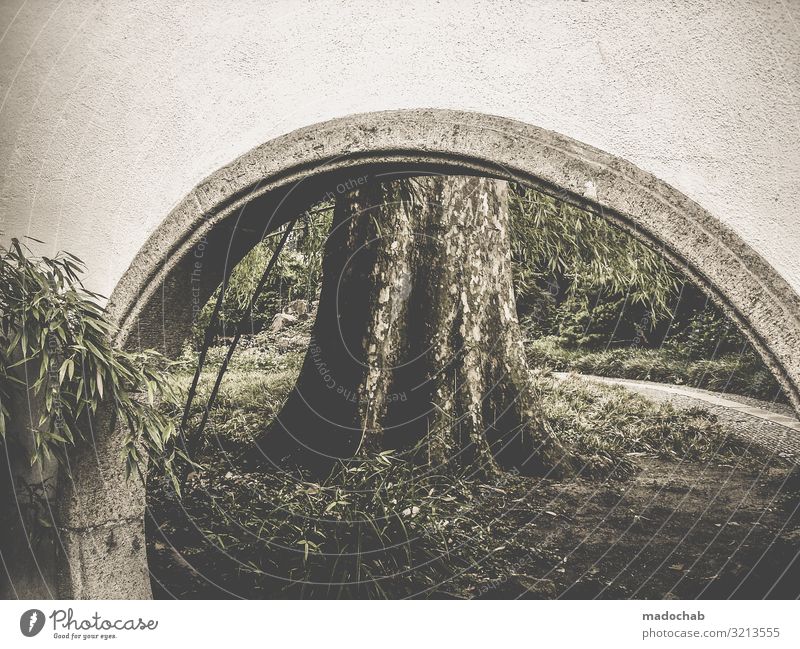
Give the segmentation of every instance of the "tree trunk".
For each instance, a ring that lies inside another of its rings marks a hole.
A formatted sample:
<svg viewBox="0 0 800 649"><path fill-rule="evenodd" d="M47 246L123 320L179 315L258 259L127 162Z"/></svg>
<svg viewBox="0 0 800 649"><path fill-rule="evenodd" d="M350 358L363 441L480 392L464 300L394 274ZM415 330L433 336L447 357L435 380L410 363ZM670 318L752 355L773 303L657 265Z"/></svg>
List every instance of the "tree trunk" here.
<svg viewBox="0 0 800 649"><path fill-rule="evenodd" d="M338 200L323 262L323 284L312 339L298 382L261 446L271 456L293 454L307 464L325 465L335 458L349 457L358 452L415 447L431 463L453 462L488 474L500 466L541 475L568 461L562 449L545 428L524 353L517 317L510 262L508 186L505 182L476 177L430 176L400 181L370 182Z"/></svg>

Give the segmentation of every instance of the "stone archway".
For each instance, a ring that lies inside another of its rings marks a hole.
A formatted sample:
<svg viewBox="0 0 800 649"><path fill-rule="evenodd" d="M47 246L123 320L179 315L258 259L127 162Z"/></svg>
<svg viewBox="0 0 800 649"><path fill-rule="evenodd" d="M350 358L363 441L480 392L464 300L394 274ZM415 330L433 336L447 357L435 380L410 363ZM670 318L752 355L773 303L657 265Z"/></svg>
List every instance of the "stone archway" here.
<svg viewBox="0 0 800 649"><path fill-rule="evenodd" d="M446 110L414 110L357 115L304 128L255 148L201 182L168 216L147 241L113 292L109 308L119 327L118 344L176 351L189 329L194 309L210 295L225 273L249 249L265 229L272 229L334 187L356 181L363 174L409 168L490 176L523 182L611 220L638 238L660 249L713 297L746 334L785 389L796 409L800 409L800 298L777 272L742 240L707 211L671 187L625 161L555 133L504 118ZM118 452L119 434L98 429L94 445L77 451L71 459L75 480L60 486L59 511L65 559L59 562L58 597L120 598L151 596L143 529L145 494L141 485L126 483Z"/></svg>

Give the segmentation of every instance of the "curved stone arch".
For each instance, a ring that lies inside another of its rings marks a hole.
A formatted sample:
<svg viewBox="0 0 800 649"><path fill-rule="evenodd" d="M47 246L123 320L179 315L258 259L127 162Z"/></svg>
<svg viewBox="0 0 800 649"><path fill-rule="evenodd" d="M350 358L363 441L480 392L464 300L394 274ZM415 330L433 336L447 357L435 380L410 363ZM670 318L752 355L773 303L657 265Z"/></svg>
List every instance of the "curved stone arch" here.
<svg viewBox="0 0 800 649"><path fill-rule="evenodd" d="M147 241L113 291L109 310L119 327L118 343L127 346L150 346L175 352L189 329L193 305L201 304L220 282L225 271L237 262L266 230L274 228L324 193L324 189L378 171L390 172L410 168L492 176L525 183L609 219L647 243L660 249L723 307L753 343L788 394L796 409L800 409L800 299L786 281L733 231L692 200L650 174L621 159L561 135L528 124L490 115L444 110L412 110L356 115L307 127L258 146L202 181L167 217ZM125 483L118 462L119 432L98 437L96 447L76 453L73 462L75 479L62 486L59 498L67 561L58 583L60 597L148 597L150 592L143 533L144 488ZM209 257L204 250L224 245L224 254Z"/></svg>

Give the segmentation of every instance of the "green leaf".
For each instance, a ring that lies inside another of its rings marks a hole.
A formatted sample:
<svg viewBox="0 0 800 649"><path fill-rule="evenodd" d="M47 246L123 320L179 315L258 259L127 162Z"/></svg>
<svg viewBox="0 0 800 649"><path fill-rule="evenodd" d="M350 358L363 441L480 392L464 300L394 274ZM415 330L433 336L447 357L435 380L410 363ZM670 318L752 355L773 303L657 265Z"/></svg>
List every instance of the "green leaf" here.
<svg viewBox="0 0 800 649"><path fill-rule="evenodd" d="M101 399L103 399L103 379L100 367L98 366L96 370L96 384L97 390Z"/></svg>

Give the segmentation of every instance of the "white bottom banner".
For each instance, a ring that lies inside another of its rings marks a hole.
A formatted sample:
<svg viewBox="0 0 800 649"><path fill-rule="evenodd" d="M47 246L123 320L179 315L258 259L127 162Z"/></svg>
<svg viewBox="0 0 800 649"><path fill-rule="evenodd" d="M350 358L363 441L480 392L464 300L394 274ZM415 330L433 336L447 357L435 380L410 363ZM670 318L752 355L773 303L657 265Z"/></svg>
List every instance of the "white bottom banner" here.
<svg viewBox="0 0 800 649"><path fill-rule="evenodd" d="M793 601L670 601L513 601L467 602L206 601L0 601L0 647L93 645L99 643L117 647L243 647L247 646L308 647L319 641L325 648L378 646L384 648L415 646L494 647L507 643L535 646L553 643L562 646L611 646L618 647L678 644L689 646L731 646L798 647L800 603Z"/></svg>

